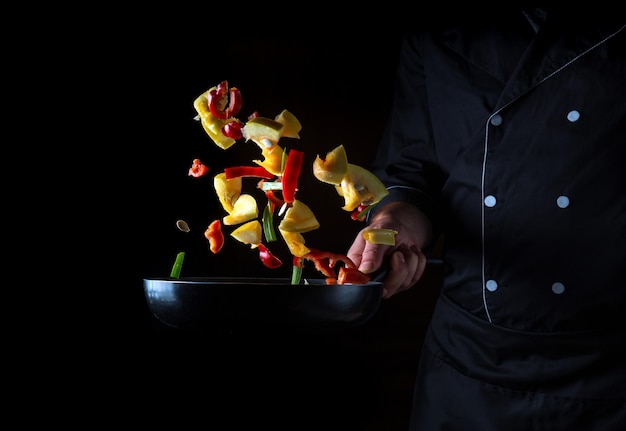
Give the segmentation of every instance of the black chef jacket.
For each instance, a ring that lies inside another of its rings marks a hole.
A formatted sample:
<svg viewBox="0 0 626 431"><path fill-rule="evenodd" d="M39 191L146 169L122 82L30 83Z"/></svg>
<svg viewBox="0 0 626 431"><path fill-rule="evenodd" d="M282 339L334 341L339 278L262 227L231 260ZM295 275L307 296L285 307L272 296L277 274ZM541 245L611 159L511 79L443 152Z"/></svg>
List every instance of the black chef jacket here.
<svg viewBox="0 0 626 431"><path fill-rule="evenodd" d="M545 429L626 429L624 356L626 317L626 37L625 22L587 22L553 13L536 33L522 14L511 20L496 20L488 26L447 27L408 35L402 47L392 114L372 170L391 191L385 201L408 200L426 211L438 232L444 232L446 276L426 340L416 388L412 429L524 430ZM599 425L597 415L607 419Z"/></svg>

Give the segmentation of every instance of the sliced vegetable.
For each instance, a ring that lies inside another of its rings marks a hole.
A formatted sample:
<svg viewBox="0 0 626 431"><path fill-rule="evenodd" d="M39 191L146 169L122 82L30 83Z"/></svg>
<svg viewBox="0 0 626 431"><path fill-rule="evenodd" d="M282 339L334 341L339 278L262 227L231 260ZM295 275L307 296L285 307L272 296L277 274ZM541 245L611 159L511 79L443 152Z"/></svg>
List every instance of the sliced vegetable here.
<svg viewBox="0 0 626 431"><path fill-rule="evenodd" d="M302 260L294 255L292 267L291 284L300 284L303 268Z"/></svg>
<svg viewBox="0 0 626 431"><path fill-rule="evenodd" d="M228 82L224 80L215 87L210 90L207 95L208 104L211 114L220 119L226 119L238 114L242 106L242 100L241 93L238 88L232 86L229 90Z"/></svg>
<svg viewBox="0 0 626 431"><path fill-rule="evenodd" d="M365 240L373 244L382 244L394 246L395 244L395 235L397 235L398 231L391 229L375 229L374 228L363 231L362 235Z"/></svg>
<svg viewBox="0 0 626 431"><path fill-rule="evenodd" d="M236 119L231 119L233 120L223 125L221 131L223 135L229 138L236 139L234 140L242 139L243 135L242 133L243 123Z"/></svg>
<svg viewBox="0 0 626 431"><path fill-rule="evenodd" d="M373 174L369 171L357 165L348 163L346 176L341 181L339 194L344 197L345 203L343 209L347 211L352 211L360 205L371 205L377 203L389 193L383 183Z"/></svg>
<svg viewBox="0 0 626 431"><path fill-rule="evenodd" d="M210 111L208 100L208 95L215 87L211 89L197 97L193 104L198 114L199 115L195 118L200 120L203 128L208 135L215 144L224 150L229 148L236 143L236 140L225 135L222 131L223 127L231 120L223 120L213 115Z"/></svg>
<svg viewBox="0 0 626 431"><path fill-rule="evenodd" d="M266 242L273 242L277 240L276 234L273 221L273 205L269 200L264 209L262 218L263 226L263 231Z"/></svg>
<svg viewBox="0 0 626 431"><path fill-rule="evenodd" d="M315 269L322 273L324 275L329 278L336 278L337 276L334 267L334 262L328 257L323 257L316 254L317 250L312 250L309 254L305 255L304 258L310 260L314 263Z"/></svg>
<svg viewBox="0 0 626 431"><path fill-rule="evenodd" d="M351 219L357 221L364 221L366 217L366 216L373 208L376 204L366 205L362 204L358 206L356 210L351 213Z"/></svg>
<svg viewBox="0 0 626 431"><path fill-rule="evenodd" d="M174 263L170 273L170 277L179 279L181 271L185 256L185 251L180 251L182 252L178 252Z"/></svg>
<svg viewBox="0 0 626 431"><path fill-rule="evenodd" d="M263 149L269 149L278 143L281 137L284 126L279 122L269 118L257 116L248 120L242 129L243 137L247 140L251 140L261 147Z"/></svg>
<svg viewBox="0 0 626 431"><path fill-rule="evenodd" d="M224 169L225 179L231 179L239 177L258 177L268 179L272 179L276 176L267 171L264 167L260 166L238 166L234 167L229 167Z"/></svg>
<svg viewBox="0 0 626 431"><path fill-rule="evenodd" d="M258 209L256 201L252 195L246 194L241 194L235 202L233 206L233 210L226 216L222 220L225 225L234 225L243 223L249 221L258 217Z"/></svg>
<svg viewBox="0 0 626 431"><path fill-rule="evenodd" d="M294 257L293 262L294 267L302 268L305 260L313 261L316 269L324 275L326 284L365 284L369 282L372 277L358 270L355 264L345 255L335 253L325 252L315 249L311 249L310 253L299 257ZM337 277L334 267L342 261L343 265L339 267L339 274Z"/></svg>
<svg viewBox="0 0 626 431"><path fill-rule="evenodd" d="M209 170L207 166L202 163L201 160L196 158L197 159L193 159L192 165L189 169L188 174L190 176L197 177L201 177L206 174Z"/></svg>
<svg viewBox="0 0 626 431"><path fill-rule="evenodd" d="M304 152L299 150L291 149L288 153L282 176L283 190L282 192L284 201L291 204L294 201L298 183L298 180L301 172L303 161Z"/></svg>
<svg viewBox="0 0 626 431"><path fill-rule="evenodd" d="M205 238L209 241L209 248L211 252L215 254L219 252L222 248L224 243L224 237L223 233L221 229L221 223L218 218L210 223L208 227L204 233Z"/></svg>
<svg viewBox="0 0 626 431"><path fill-rule="evenodd" d="M360 271L356 268L343 266L339 268L339 273L337 279L337 284L367 284L371 280L370 276Z"/></svg>
<svg viewBox="0 0 626 431"><path fill-rule="evenodd" d="M281 162L285 152L279 145L275 145L270 148L263 148L262 151L263 160L253 160L253 162L263 167L268 171L276 176L281 175L282 171L281 166Z"/></svg>
<svg viewBox="0 0 626 431"><path fill-rule="evenodd" d="M265 190L265 194L269 201L274 205L278 207L282 207L285 203L283 200L276 196L276 195L273 190Z"/></svg>
<svg viewBox="0 0 626 431"><path fill-rule="evenodd" d="M302 268L295 266L292 267L291 284L300 284L302 273Z"/></svg>
<svg viewBox="0 0 626 431"><path fill-rule="evenodd" d="M236 177L231 179L227 179L225 173L224 172L217 174L214 178L214 189L223 208L229 213L233 212L235 203L238 199L241 193L242 187L242 181L241 177Z"/></svg>
<svg viewBox="0 0 626 431"><path fill-rule="evenodd" d="M320 227L320 223L315 216L309 206L296 199L293 201L292 206L287 209L281 222L278 226L280 230L288 232L294 232L305 233Z"/></svg>
<svg viewBox="0 0 626 431"><path fill-rule="evenodd" d="M301 257L311 252L309 248L305 246L305 239L300 233L296 232L290 232L284 231L279 229L279 230L292 255L296 257Z"/></svg>
<svg viewBox="0 0 626 431"><path fill-rule="evenodd" d="M275 117L275 120L283 125L283 128L281 132L281 137L286 137L300 139L299 133L302 127L300 122L292 113L285 109L280 114Z"/></svg>
<svg viewBox="0 0 626 431"><path fill-rule="evenodd" d="M232 237L245 244L251 245L251 248L256 248L262 239L262 230L261 225L258 220L253 220L243 224L236 229L230 234Z"/></svg>
<svg viewBox="0 0 626 431"><path fill-rule="evenodd" d="M340 185L342 180L347 173L348 166L347 155L343 144L328 152L323 160L318 154L313 163L313 175L319 180L323 182L335 185Z"/></svg>
<svg viewBox="0 0 626 431"><path fill-rule="evenodd" d="M260 183L260 187L263 191L276 190L282 190L282 182L280 181L261 181Z"/></svg>
<svg viewBox="0 0 626 431"><path fill-rule="evenodd" d="M263 264L267 267L273 269L280 267L282 265L282 261L271 253L269 249L262 243L258 244L259 256Z"/></svg>

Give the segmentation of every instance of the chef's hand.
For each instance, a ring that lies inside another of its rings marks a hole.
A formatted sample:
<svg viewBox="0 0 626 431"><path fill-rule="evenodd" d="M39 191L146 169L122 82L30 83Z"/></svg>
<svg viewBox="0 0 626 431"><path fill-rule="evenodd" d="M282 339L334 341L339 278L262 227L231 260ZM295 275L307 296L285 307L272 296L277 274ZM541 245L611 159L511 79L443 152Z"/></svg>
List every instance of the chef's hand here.
<svg viewBox="0 0 626 431"><path fill-rule="evenodd" d="M387 260L388 272L383 280L383 298L388 298L413 286L422 277L426 264L426 258L421 250L432 241L432 226L429 220L418 208L411 204L403 202L390 202L377 211L370 221L368 226L359 232L348 251L347 255L358 267L363 273L369 274L379 269L383 265L383 260ZM373 244L365 241L362 234L364 230L373 228L392 229L398 232L395 238L395 245Z"/></svg>

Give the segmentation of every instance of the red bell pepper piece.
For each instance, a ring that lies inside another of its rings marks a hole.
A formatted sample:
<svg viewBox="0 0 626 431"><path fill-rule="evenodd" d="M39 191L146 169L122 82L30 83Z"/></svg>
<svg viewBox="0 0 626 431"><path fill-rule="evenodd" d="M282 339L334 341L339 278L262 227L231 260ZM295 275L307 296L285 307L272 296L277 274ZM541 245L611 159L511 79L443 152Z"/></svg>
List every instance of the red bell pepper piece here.
<svg viewBox="0 0 626 431"><path fill-rule="evenodd" d="M366 205L360 204L351 214L351 219L357 221L364 221L366 216L368 212L372 209L373 205Z"/></svg>
<svg viewBox="0 0 626 431"><path fill-rule="evenodd" d="M316 269L328 278L338 279L334 267L339 262L344 262L344 267L351 268L356 268L356 266L351 259L345 255L336 253L326 252L311 248L309 253L299 258L294 258L294 265L302 265L302 259L311 260L314 264Z"/></svg>
<svg viewBox="0 0 626 431"><path fill-rule="evenodd" d="M219 252L222 248L224 243L224 237L223 233L221 229L221 223L219 219L217 219L210 223L208 227L204 233L205 238L209 239L210 248L211 252L215 254Z"/></svg>
<svg viewBox="0 0 626 431"><path fill-rule="evenodd" d="M242 139L243 135L242 131L243 125L239 122L234 120L227 123L222 127L221 132L227 137L237 140Z"/></svg>
<svg viewBox="0 0 626 431"><path fill-rule="evenodd" d="M311 260L315 260L328 259L331 267L335 266L337 262L343 262L346 267L356 268L356 266L350 258L343 254L328 252L321 251L316 249L310 248L311 251L306 255L304 257Z"/></svg>
<svg viewBox="0 0 626 431"><path fill-rule="evenodd" d="M293 256L292 265L295 266L299 268L304 268L304 261L303 263L304 258L303 257L295 256L295 255Z"/></svg>
<svg viewBox="0 0 626 431"><path fill-rule="evenodd" d="M282 265L282 261L271 253L268 248L261 243L259 243L257 248L259 249L259 256L263 264L267 267L273 269L280 267Z"/></svg>
<svg viewBox="0 0 626 431"><path fill-rule="evenodd" d="M366 284L370 281L371 277L359 270L349 257L343 254L329 252L312 249L310 252L301 257L294 256L293 261L293 265L302 268L305 259L313 261L317 270L327 277L325 280L326 284ZM343 266L339 266L339 276L336 276L334 267L339 262L343 262Z"/></svg>
<svg viewBox="0 0 626 431"><path fill-rule="evenodd" d="M366 284L370 281L371 277L367 274L363 273L356 268L342 266L339 270L339 274L337 278L338 284Z"/></svg>
<svg viewBox="0 0 626 431"><path fill-rule="evenodd" d="M301 172L303 161L304 152L302 151L291 149L288 153L287 158L283 172L282 177L283 188L282 193L284 201L291 204L294 201L297 188L298 179Z"/></svg>
<svg viewBox="0 0 626 431"><path fill-rule="evenodd" d="M301 257L294 256L293 261L293 265L302 268L304 260L310 260L314 262L315 268L325 276L325 284L367 284L372 278L368 275L359 271L353 261L345 255L341 254L320 251L312 248L309 253ZM345 264L339 267L339 274L337 277L335 272L334 267L339 261Z"/></svg>
<svg viewBox="0 0 626 431"><path fill-rule="evenodd" d="M189 176L198 177L200 177L206 174L209 170L207 166L202 163L200 159L194 159L188 173Z"/></svg>
<svg viewBox="0 0 626 431"><path fill-rule="evenodd" d="M304 260L308 260L313 262L316 269L328 278L336 278L336 274L331 264L330 263L329 259L316 256L315 251L311 249L311 252L301 257L295 256L293 260L293 265L303 269L304 265Z"/></svg>
<svg viewBox="0 0 626 431"><path fill-rule="evenodd" d="M279 208L283 206L284 205L284 201L278 197L276 195L273 190L267 190L266 189L265 194L268 200L274 205Z"/></svg>
<svg viewBox="0 0 626 431"><path fill-rule="evenodd" d="M268 179L274 178L274 175L267 171L264 167L260 166L239 166L235 167L228 167L224 169L224 172L226 179L230 179L238 177L258 177Z"/></svg>
<svg viewBox="0 0 626 431"><path fill-rule="evenodd" d="M219 84L213 90L209 91L207 98L210 111L214 116L220 119L226 119L238 114L242 106L242 100L241 93L238 88L234 87L229 88L226 79Z"/></svg>

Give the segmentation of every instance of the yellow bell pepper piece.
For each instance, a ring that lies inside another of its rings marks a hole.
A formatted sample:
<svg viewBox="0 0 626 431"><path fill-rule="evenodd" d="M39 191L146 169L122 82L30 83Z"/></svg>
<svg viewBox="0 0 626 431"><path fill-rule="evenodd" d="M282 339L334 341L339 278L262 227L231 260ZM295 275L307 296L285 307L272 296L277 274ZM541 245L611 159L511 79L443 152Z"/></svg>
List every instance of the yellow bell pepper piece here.
<svg viewBox="0 0 626 431"><path fill-rule="evenodd" d="M373 244L382 244L394 246L395 244L395 236L398 232L392 229L375 229L374 228L363 231L362 235L365 240Z"/></svg>
<svg viewBox="0 0 626 431"><path fill-rule="evenodd" d="M278 227L281 231L304 233L319 228L320 224L313 213L309 206L296 199L293 201L292 206L288 208Z"/></svg>
<svg viewBox="0 0 626 431"><path fill-rule="evenodd" d="M222 172L214 176L214 189L222 206L227 213L232 213L234 209L234 204L240 196L242 188L242 177L237 177L230 179L226 179L225 173Z"/></svg>
<svg viewBox="0 0 626 431"><path fill-rule="evenodd" d="M253 220L243 224L233 231L230 235L234 238L243 243L251 245L251 248L256 248L262 240L262 228L260 222L257 220Z"/></svg>
<svg viewBox="0 0 626 431"><path fill-rule="evenodd" d="M237 142L235 139L226 136L221 132L222 126L236 119L232 118L223 120L216 117L210 112L208 101L208 93L217 87L213 87L195 99L193 104L198 114L198 117L205 131L217 146L223 149L227 149Z"/></svg>
<svg viewBox="0 0 626 431"><path fill-rule="evenodd" d="M299 257L301 257L307 254L312 250L305 246L305 239L300 233L296 232L290 232L284 231L279 228L279 232L280 232L292 255Z"/></svg>
<svg viewBox="0 0 626 431"><path fill-rule="evenodd" d="M233 225L243 223L249 221L258 217L258 207L255 198L248 194L243 194L234 202L233 211L222 219L224 225Z"/></svg>

